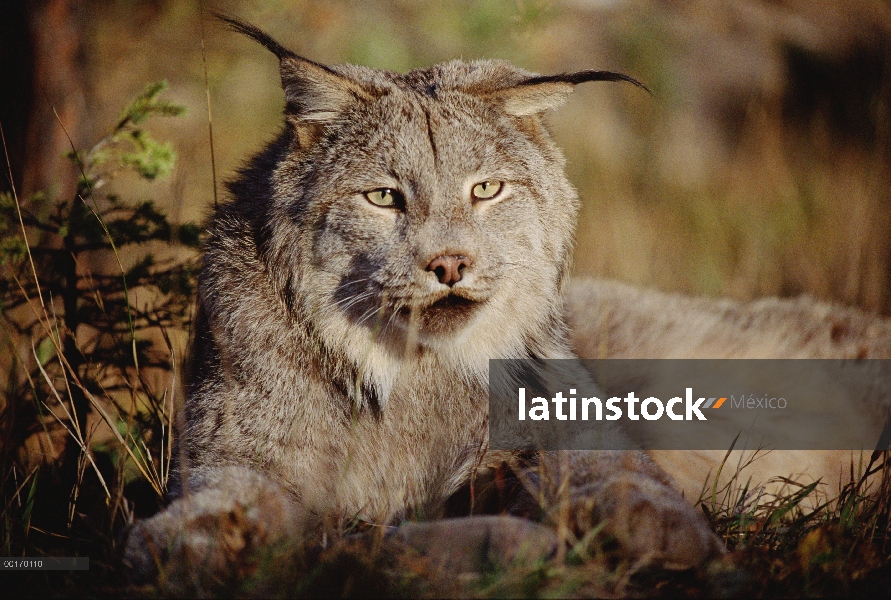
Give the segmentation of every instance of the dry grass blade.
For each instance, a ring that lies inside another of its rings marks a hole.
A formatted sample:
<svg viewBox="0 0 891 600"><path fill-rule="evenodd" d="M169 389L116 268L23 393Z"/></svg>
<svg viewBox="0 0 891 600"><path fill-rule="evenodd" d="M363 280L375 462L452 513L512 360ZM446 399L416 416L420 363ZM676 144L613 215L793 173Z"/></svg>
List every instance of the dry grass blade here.
<svg viewBox="0 0 891 600"><path fill-rule="evenodd" d="M22 215L20 202L16 190L5 137L3 130L2 123L0 123L0 138L2 141L7 168L9 182L17 211L18 218L29 262L34 279L36 285L39 282L33 257L31 253L31 249ZM45 305L39 283L37 286L39 300L45 311Z"/></svg>
<svg viewBox="0 0 891 600"><path fill-rule="evenodd" d="M18 499L20 505L21 503L20 493L24 488L24 487L28 482L39 470L39 466L33 468L29 474L25 478L17 487L4 507L3 511L0 514L0 518L3 518L12 504L14 500Z"/></svg>
<svg viewBox="0 0 891 600"><path fill-rule="evenodd" d="M199 0L198 6L200 26L201 48L207 115L209 144L211 164L214 205L215 210L218 206L218 197L215 154L211 105L207 59L205 36L204 17L205 12L204 10L203 1Z"/></svg>
<svg viewBox="0 0 891 600"><path fill-rule="evenodd" d="M65 429L76 442L81 450L82 454L87 457L94 469L109 499L111 498L111 493L100 471L93 458L88 446L88 440L84 439L80 426L68 409L52 382L51 378L38 358L36 350L32 344L32 351L38 367L41 373L60 406L65 413L69 421L74 425L73 429L68 427L62 419L58 418L48 405L44 404L50 412Z"/></svg>

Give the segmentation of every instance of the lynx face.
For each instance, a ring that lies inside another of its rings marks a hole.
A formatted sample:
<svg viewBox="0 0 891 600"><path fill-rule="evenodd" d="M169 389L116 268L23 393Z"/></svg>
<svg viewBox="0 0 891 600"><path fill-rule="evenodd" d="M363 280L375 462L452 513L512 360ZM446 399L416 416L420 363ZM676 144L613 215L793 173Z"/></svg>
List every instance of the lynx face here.
<svg viewBox="0 0 891 600"><path fill-rule="evenodd" d="M562 103L578 82L596 80L635 80L618 74L596 71L541 77L501 61L449 62L403 74L350 65L327 67L296 56L261 31L233 21L232 27L258 40L278 56L286 102L286 132L243 175L242 182L262 178L260 195L271 203L253 209L259 255L288 312L332 352L343 354L382 400L388 396L392 382L418 365L405 358L423 354L483 384L490 358L570 355L563 335L561 294L567 271L579 200L563 173L564 160L541 123L544 112ZM245 186L232 191L242 200L254 193Z"/></svg>
<svg viewBox="0 0 891 600"><path fill-rule="evenodd" d="M327 128L312 154L315 169L332 175L308 181L302 191L309 202L302 207L298 198L281 195L303 219L285 221L288 237L306 235L312 239L302 263L311 266L303 276L313 281L311 302L323 308L314 314L343 319L352 327L375 331L382 340L416 335L421 345L473 336L480 325L530 311L519 309L525 299L543 294L557 299L577 208L576 198L563 176L557 153L517 127L521 124L488 102L456 89L431 94L397 79L381 96L358 102Z"/></svg>
<svg viewBox="0 0 891 600"><path fill-rule="evenodd" d="M322 67L273 47L280 55L287 119L295 138L274 176L277 212L271 226L282 277L291 283L288 293L304 318L313 321L326 337L360 345L372 343L400 355L414 344L480 359L523 355L530 339L553 324L569 259L578 201L563 173L563 158L540 123L543 112L562 102L579 80L614 77L598 72L540 78L501 61L449 62L403 75L356 66Z"/></svg>

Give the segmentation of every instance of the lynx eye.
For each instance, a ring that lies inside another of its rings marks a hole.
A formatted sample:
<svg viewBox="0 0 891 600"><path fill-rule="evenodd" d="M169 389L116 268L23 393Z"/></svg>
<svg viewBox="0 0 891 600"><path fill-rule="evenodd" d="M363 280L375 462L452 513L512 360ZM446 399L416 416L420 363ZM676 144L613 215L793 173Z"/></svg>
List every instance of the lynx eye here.
<svg viewBox="0 0 891 600"><path fill-rule="evenodd" d="M472 189L472 195L474 199L481 200L486 200L494 198L501 190L503 186L502 182L498 181L484 181L476 184Z"/></svg>
<svg viewBox="0 0 891 600"><path fill-rule="evenodd" d="M377 206L384 207L397 207L401 199L401 194L396 190L388 188L382 188L363 193L368 201Z"/></svg>

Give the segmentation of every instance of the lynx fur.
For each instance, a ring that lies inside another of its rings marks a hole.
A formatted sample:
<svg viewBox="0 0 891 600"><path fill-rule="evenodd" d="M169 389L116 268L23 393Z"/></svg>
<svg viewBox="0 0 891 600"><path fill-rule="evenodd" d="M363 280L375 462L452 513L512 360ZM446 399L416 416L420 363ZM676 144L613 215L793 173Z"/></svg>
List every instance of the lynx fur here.
<svg viewBox="0 0 891 600"><path fill-rule="evenodd" d="M849 307L833 305L804 296L792 299L767 298L749 302L697 298L642 289L613 281L580 279L567 286L565 305L573 350L582 358L740 358L891 359L891 322ZM750 481L752 490L761 489L768 494L782 491L781 476L806 484L819 481L818 492L804 501L812 508L837 496L842 485L850 480L851 468L870 458L866 452L808 450L763 452L739 474L740 481ZM666 471L688 498L697 498L710 472L713 476L725 455L723 451L650 451L649 456ZM862 424L870 420L887 421L889 390L864 406L852 407L852 418ZM756 448L733 451L728 465L746 464ZM727 468L725 478L736 474L733 468ZM874 429L863 426L858 431Z"/></svg>
<svg viewBox="0 0 891 600"><path fill-rule="evenodd" d="M626 76L595 71L541 77L501 61L449 62L401 74L350 65L329 67L298 57L252 26L229 20L231 27L257 40L278 56L286 102L284 131L228 185L232 199L213 214L204 251L178 472L182 496L165 512L134 527L127 540L126 561L145 578L157 567L185 564L211 551L207 541L214 530L237 531L235 549L276 544L320 525L362 519L384 524L439 513L444 502L480 468L501 463L513 465L547 508L568 497L571 525L579 537L599 523L630 558L675 567L697 566L723 550L701 516L643 451L550 453L536 461L487 453L487 361L492 358L572 358L562 307L579 201L564 173L564 159L541 123L542 114L560 104L581 81L633 81ZM218 564L204 557L203 569Z"/></svg>

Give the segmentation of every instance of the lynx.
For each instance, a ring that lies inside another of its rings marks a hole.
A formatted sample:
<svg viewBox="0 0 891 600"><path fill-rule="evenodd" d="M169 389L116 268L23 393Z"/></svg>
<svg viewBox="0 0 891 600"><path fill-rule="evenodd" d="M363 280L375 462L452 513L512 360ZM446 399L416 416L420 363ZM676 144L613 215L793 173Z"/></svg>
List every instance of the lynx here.
<svg viewBox="0 0 891 600"><path fill-rule="evenodd" d="M539 507L558 503L560 481L568 485L571 525L579 537L599 523L629 557L676 568L698 565L723 551L701 515L672 486L667 476L641 451L545 453L535 457L487 453L487 379L489 358L572 358L563 315L563 300L579 200L564 174L564 160L542 124L542 114L563 102L577 84L588 81L636 81L628 76L597 70L541 77L501 61L449 62L401 74L352 65L325 66L297 56L253 26L224 18L231 27L257 41L278 56L286 103L284 131L228 185L232 200L214 213L205 245L181 447L180 483L184 495L165 512L136 526L128 538L127 558L137 572L205 552L211 543L210 516L239 507L236 521L255 532L250 543L268 544L324 524L363 519L381 524L440 514L445 501L481 468L510 464L527 484L527 503L517 500L518 513L535 497Z"/></svg>

